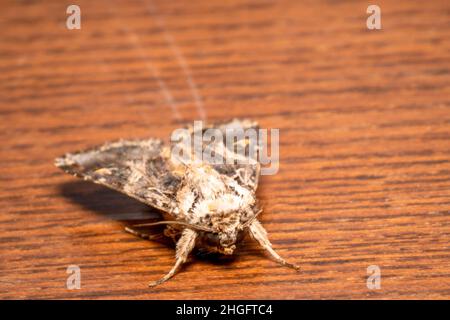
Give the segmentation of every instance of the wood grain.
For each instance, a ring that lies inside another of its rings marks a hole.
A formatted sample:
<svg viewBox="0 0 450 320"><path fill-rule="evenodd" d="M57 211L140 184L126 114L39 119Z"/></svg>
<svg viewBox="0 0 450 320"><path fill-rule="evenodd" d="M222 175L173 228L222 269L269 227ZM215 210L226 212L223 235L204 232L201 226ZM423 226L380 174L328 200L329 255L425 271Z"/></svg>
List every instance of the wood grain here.
<svg viewBox="0 0 450 320"><path fill-rule="evenodd" d="M382 31L366 29L367 3L363 1L159 1L77 1L82 13L82 30L66 30L66 1L2 1L0 5L0 102L2 142L0 149L0 205L0 298L214 299L223 298L306 299L311 298L450 299L450 75L450 6L448 1L377 1L382 10ZM119 138L152 137L167 139L173 130L200 117L203 111L210 122L237 117L255 118L265 128L280 128L280 169L277 175L262 177L258 195L265 209L262 220L276 249L289 260L301 264L300 273L279 266L265 256L248 238L234 259L207 259L196 256L175 278L158 288L147 288L147 283L160 277L173 265L174 249L160 242L142 240L122 231L126 222L152 217L155 213L138 203L116 193L65 175L53 166L53 159L61 154ZM77 264L81 269L81 290L66 289L66 267ZM366 285L367 267L374 264L381 268L381 290L369 290Z"/></svg>

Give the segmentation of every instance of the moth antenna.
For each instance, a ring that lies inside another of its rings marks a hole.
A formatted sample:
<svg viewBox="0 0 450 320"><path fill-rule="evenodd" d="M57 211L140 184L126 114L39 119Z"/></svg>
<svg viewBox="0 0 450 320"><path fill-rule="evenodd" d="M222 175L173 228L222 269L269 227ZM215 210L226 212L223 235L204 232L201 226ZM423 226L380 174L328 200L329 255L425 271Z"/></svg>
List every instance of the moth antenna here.
<svg viewBox="0 0 450 320"><path fill-rule="evenodd" d="M297 265L286 262L283 258L279 256L277 252L273 250L272 245L268 239L267 232L258 220L255 219L250 225L249 228L251 236L257 241L262 248L266 250L275 261L281 264L296 269L294 270L298 270L301 268Z"/></svg>
<svg viewBox="0 0 450 320"><path fill-rule="evenodd" d="M191 229L184 229L181 236L176 245L176 261L174 265L170 271L160 279L149 283L149 286L152 287L156 286L166 281L172 277L176 273L180 266L186 262L188 257L189 253L193 250L197 236L197 232Z"/></svg>
<svg viewBox="0 0 450 320"><path fill-rule="evenodd" d="M144 239L152 240L153 239L158 239L162 237L162 235L160 234L152 235L135 230L129 227L124 227L125 231L131 234L135 235Z"/></svg>
<svg viewBox="0 0 450 320"><path fill-rule="evenodd" d="M159 225L170 224L186 226L186 227L202 231L210 232L214 232L214 230L208 228L179 221L157 221L159 222L148 223L138 224L131 226L134 227L143 227Z"/></svg>

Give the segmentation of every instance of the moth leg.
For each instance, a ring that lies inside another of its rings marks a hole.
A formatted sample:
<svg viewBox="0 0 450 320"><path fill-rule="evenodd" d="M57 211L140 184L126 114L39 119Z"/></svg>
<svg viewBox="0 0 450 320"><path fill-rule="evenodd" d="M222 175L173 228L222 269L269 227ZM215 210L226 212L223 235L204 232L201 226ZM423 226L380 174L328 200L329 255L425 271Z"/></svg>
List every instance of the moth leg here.
<svg viewBox="0 0 450 320"><path fill-rule="evenodd" d="M287 262L274 251L270 242L267 235L267 232L258 220L255 219L250 225L249 228L251 236L257 241L262 248L266 250L275 261L283 265L299 270L301 268L297 265L293 264Z"/></svg>
<svg viewBox="0 0 450 320"><path fill-rule="evenodd" d="M162 235L160 234L152 235L138 231L129 227L124 227L125 231L131 234L135 235L144 239L152 240L154 239L158 239L162 237Z"/></svg>
<svg viewBox="0 0 450 320"><path fill-rule="evenodd" d="M160 279L156 281L150 282L149 285L151 287L158 285L166 281L172 277L176 273L180 266L186 262L189 254L195 246L195 242L197 237L197 232L193 230L187 228L184 229L180 238L177 243L176 248L176 260L175 264L169 272L164 276Z"/></svg>

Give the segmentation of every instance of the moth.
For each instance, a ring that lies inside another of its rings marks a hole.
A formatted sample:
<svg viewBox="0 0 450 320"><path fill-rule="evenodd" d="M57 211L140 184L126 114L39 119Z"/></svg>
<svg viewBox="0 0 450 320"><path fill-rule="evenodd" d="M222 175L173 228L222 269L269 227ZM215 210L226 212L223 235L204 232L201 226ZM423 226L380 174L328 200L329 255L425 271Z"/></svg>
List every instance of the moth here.
<svg viewBox="0 0 450 320"><path fill-rule="evenodd" d="M266 231L257 218L261 210L255 195L259 179L261 165L256 161L245 163L237 161L218 162L214 161L197 161L193 155L196 150L187 150L188 156L183 158L173 156L173 148L183 150L184 146L178 141L172 141L168 147L161 140L152 138L143 140L122 140L105 144L90 150L66 154L55 160L55 165L68 173L126 194L160 211L163 219L157 222L138 225L134 227L148 226L161 224L165 226L164 235L172 239L176 244L175 262L170 271L157 281L150 282L149 286L156 286L170 279L187 260L190 253L196 248L205 252L232 255L240 242L247 233L278 263L299 270L298 266L287 262L273 249ZM228 158L239 157L234 146L249 147L248 137L234 140L231 150L224 139L202 141L201 147L202 151L208 150ZM218 130L225 138L228 131L238 129L258 129L258 125L255 121L234 119L228 122L212 125L201 130L211 129ZM193 126L187 128L187 133L193 137L199 133ZM127 228L130 233L141 235L136 229Z"/></svg>

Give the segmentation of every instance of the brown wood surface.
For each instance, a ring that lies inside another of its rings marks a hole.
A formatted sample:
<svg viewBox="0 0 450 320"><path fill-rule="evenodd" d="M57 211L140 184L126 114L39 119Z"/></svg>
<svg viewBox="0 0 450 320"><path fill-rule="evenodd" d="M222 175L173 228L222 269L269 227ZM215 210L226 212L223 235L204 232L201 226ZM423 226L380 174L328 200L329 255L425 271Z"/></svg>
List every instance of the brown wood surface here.
<svg viewBox="0 0 450 320"><path fill-rule="evenodd" d="M135 298L139 299L298 298L382 298L450 298L450 86L450 6L448 1L378 1L382 14L382 30L367 30L366 23L368 2L362 1L157 1L77 1L82 13L82 30L67 30L65 25L67 1L2 1L0 7L0 126L2 137L0 149L0 298ZM264 128L280 128L280 169L277 175L262 177L258 195L265 209L261 218L275 247L287 260L301 264L300 273L274 264L250 239L246 239L234 259L211 259L195 257L171 281L157 288L148 288L146 284L167 272L174 262L174 249L164 243L139 239L123 231L124 223L154 216L154 212L124 196L66 175L53 166L53 159L61 154L119 138L157 137L167 139L173 130L198 118L203 110L208 121L247 117L259 121ZM81 269L81 290L66 289L66 267L77 264ZM381 290L369 290L366 285L367 267L374 264L381 268Z"/></svg>

